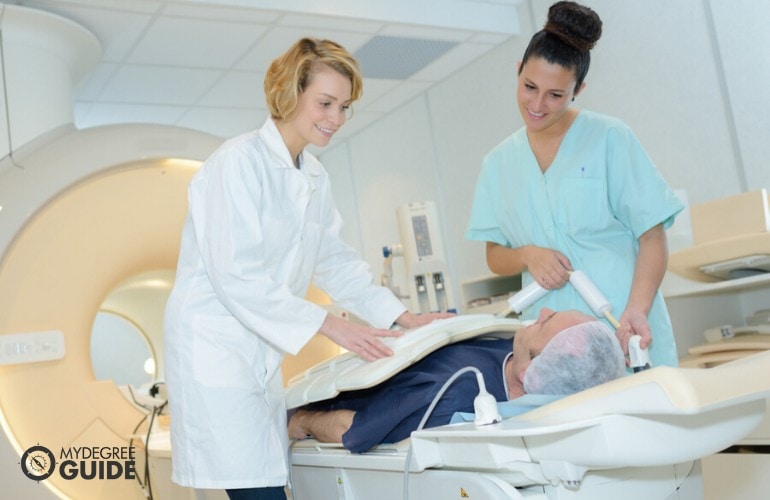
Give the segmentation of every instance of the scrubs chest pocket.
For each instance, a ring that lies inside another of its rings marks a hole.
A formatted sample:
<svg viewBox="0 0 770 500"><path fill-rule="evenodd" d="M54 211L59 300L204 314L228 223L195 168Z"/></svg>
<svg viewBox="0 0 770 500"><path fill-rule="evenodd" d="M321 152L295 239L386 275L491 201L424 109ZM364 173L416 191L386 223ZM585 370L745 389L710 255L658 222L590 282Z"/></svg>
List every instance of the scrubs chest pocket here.
<svg viewBox="0 0 770 500"><path fill-rule="evenodd" d="M614 219L609 208L604 180L600 179L592 179L580 178L578 179L563 179L560 184L558 192L559 202L557 216L559 224L564 228L568 234L576 235L600 232L611 224Z"/></svg>

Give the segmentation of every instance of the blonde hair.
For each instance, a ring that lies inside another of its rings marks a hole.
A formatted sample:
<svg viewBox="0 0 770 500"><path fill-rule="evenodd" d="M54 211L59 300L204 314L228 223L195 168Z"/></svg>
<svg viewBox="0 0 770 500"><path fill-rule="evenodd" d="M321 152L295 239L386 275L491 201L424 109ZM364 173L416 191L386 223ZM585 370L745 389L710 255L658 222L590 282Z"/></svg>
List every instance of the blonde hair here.
<svg viewBox="0 0 770 500"><path fill-rule="evenodd" d="M352 88L351 95L351 102L359 99L362 93L362 79L357 62L349 52L336 42L312 38L302 38L293 44L285 53L274 60L269 67L264 80L264 89L268 108L273 119L286 120L291 118L296 109L299 97L311 82L313 76L327 67L333 69L350 80Z"/></svg>

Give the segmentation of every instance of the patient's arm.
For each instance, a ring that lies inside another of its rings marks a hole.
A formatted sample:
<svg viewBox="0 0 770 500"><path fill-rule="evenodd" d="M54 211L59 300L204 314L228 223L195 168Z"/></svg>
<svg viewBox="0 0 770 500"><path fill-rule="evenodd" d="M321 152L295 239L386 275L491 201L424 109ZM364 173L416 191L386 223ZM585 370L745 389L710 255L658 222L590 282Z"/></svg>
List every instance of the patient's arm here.
<svg viewBox="0 0 770 500"><path fill-rule="evenodd" d="M291 418L288 425L288 429L289 437L293 439L304 439L309 435L322 442L333 443L341 443L343 434L351 427L355 412L350 410L313 411L302 410L298 410Z"/></svg>

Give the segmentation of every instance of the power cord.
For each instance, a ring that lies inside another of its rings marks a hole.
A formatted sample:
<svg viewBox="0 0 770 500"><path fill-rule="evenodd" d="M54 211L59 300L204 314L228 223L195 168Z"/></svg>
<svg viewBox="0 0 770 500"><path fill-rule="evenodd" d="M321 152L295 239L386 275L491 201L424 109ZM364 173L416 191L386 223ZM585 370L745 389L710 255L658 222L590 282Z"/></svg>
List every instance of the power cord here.
<svg viewBox="0 0 770 500"><path fill-rule="evenodd" d="M146 414L138 423L132 432L132 436L129 442L129 448L132 448L134 439L133 437L144 422L147 418L149 414ZM142 491L146 491L145 486L138 474L134 477L139 484ZM147 498L152 498L151 493Z"/></svg>
<svg viewBox="0 0 770 500"><path fill-rule="evenodd" d="M132 433L132 436L129 442L129 447L133 447L134 436L145 421L150 417L144 448L144 458L145 458L143 482L139 475L136 475L136 479L148 500L153 500L153 496L150 478L149 459L149 441L156 415L160 415L168 403L167 400L157 406L149 407L137 401L135 395L130 384L127 388L134 404L150 412L144 415L135 427ZM150 395L154 397L159 391L159 385L164 383L160 382L153 385L150 391Z"/></svg>
<svg viewBox="0 0 770 500"><path fill-rule="evenodd" d="M479 426L496 423L502 420L497 408L497 403L493 396L487 392L482 373L476 367L468 366L457 371L445 382L432 401L415 431L421 430L448 388L462 375L470 371L475 372L480 391L474 400L474 407L475 415L474 424ZM409 496L408 488L409 482L409 469L411 461L413 448L410 441L404 470L403 491L403 499L408 500Z"/></svg>

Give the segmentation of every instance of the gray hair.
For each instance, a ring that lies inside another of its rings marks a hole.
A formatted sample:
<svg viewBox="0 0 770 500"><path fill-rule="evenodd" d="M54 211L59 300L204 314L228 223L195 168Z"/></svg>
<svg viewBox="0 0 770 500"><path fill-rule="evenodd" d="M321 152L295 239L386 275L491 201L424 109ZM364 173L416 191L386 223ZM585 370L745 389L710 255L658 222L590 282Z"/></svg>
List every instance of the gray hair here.
<svg viewBox="0 0 770 500"><path fill-rule="evenodd" d="M619 343L611 329L601 321L591 321L567 328L553 337L540 354L532 360L524 375L523 384L525 392L530 394L569 395L624 376L626 372L624 355Z"/></svg>

